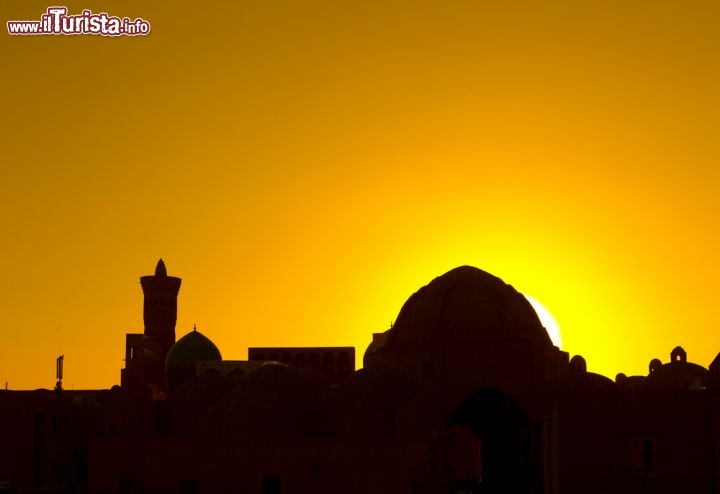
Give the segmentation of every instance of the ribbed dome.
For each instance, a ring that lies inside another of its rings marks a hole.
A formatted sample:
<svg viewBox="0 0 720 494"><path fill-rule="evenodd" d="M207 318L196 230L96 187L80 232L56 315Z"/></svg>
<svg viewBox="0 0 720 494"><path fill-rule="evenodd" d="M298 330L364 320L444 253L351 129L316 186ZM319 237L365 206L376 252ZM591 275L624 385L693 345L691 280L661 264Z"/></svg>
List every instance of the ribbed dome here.
<svg viewBox="0 0 720 494"><path fill-rule="evenodd" d="M194 366L197 361L206 360L222 360L220 352L212 341L197 330L194 330L181 338L172 346L168 352L165 365L166 370L170 370L189 365Z"/></svg>
<svg viewBox="0 0 720 494"><path fill-rule="evenodd" d="M454 269L435 279L412 295L401 309L396 322L389 335L386 346L390 347L421 344L435 341L452 340L533 339L543 347L552 348L551 340L532 307L525 297L499 278L472 266L463 266Z"/></svg>

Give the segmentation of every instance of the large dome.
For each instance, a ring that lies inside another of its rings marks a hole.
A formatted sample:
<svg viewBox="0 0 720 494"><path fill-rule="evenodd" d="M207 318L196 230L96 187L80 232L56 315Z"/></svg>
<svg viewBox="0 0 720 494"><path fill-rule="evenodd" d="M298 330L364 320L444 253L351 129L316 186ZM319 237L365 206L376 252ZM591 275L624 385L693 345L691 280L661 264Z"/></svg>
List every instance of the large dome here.
<svg viewBox="0 0 720 494"><path fill-rule="evenodd" d="M460 266L438 277L412 295L403 306L393 327L389 332L385 347L421 345L439 341L456 340L497 340L530 339L544 347L552 348L552 342L534 310L525 297L499 278L477 268L469 266Z"/></svg>

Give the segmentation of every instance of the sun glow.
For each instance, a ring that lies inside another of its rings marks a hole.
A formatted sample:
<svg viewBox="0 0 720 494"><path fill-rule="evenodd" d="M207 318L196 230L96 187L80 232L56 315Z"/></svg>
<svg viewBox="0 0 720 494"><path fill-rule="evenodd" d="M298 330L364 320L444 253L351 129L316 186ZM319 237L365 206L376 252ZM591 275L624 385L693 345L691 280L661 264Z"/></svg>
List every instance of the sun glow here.
<svg viewBox="0 0 720 494"><path fill-rule="evenodd" d="M538 300L533 297L526 294L522 294L532 306L549 335L552 341L557 347L561 348L562 342L559 325L556 320L547 308L541 304Z"/></svg>

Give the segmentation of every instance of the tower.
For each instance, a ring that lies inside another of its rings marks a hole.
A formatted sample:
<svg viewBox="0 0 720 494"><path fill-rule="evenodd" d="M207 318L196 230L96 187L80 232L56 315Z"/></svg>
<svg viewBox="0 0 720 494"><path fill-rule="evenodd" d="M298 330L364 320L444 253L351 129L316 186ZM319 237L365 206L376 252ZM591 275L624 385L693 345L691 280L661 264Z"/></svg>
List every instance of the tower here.
<svg viewBox="0 0 720 494"><path fill-rule="evenodd" d="M182 280L176 277L168 276L164 262L161 258L157 263L154 275L142 276L140 281L144 295L143 317L144 321L144 334L155 342L163 349L162 355L163 363L168 350L175 342L175 327L177 316L177 298Z"/></svg>
<svg viewBox="0 0 720 494"><path fill-rule="evenodd" d="M125 367L121 372L121 387L128 389L143 389L148 385L161 390L165 388L165 376L164 369L167 353L175 342L175 327L177 316L177 298L182 280L177 277L168 276L164 262L161 258L156 265L155 274L140 277L140 282L144 296L143 312L144 326L144 334L126 334L126 350Z"/></svg>
<svg viewBox="0 0 720 494"><path fill-rule="evenodd" d="M144 296L143 314L144 326L144 336L146 351L146 357L144 365L145 382L160 388L165 388L165 380L164 369L166 356L170 348L175 342L175 327L177 316L177 298L181 283L181 278L168 276L164 262L161 258L156 265L155 274L141 277L140 281Z"/></svg>

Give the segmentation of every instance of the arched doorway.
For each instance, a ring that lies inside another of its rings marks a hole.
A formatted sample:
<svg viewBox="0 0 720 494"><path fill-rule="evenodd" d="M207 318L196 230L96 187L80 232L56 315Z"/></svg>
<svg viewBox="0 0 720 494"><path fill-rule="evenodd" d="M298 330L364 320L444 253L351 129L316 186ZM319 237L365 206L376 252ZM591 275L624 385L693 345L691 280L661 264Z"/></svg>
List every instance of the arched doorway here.
<svg viewBox="0 0 720 494"><path fill-rule="evenodd" d="M529 440L530 436L529 419L520 406L508 396L493 388L482 388L465 399L451 414L448 424L448 480L451 493L462 493L471 494L482 493L522 494L539 492L532 487L534 483Z"/></svg>

